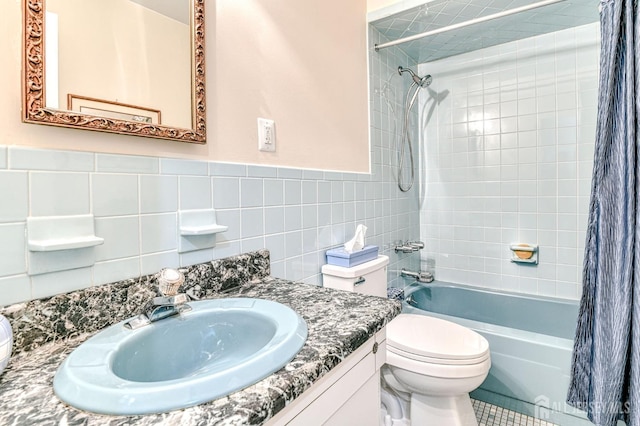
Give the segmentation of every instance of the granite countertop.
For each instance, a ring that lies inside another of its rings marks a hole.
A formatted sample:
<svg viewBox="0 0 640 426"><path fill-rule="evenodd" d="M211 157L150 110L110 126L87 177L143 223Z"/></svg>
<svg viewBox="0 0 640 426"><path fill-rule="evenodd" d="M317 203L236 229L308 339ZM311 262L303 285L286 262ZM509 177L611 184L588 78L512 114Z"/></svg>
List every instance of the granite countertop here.
<svg viewBox="0 0 640 426"><path fill-rule="evenodd" d="M0 379L0 424L15 425L51 424L66 425L151 425L159 424L200 425L220 425L263 424L370 338L401 311L400 302L370 296L366 296L268 277L268 252L261 251L242 256L240 262L228 261L224 268L214 261L213 270L217 278L212 278L211 265L193 267L185 274L192 283L187 292L195 299L226 297L254 297L276 301L289 306L303 317L308 327L308 339L296 357L283 368L260 382L222 398L197 406L162 414L139 416L105 416L77 410L59 401L53 392L52 383L54 375L59 365L71 351L105 325L96 321L100 316L96 315L93 322L78 317L78 304L87 303L87 294L49 299L45 302L1 311L12 323L16 340L15 354ZM136 286L147 287L153 276L134 282L112 284L113 288L101 288L99 293L103 295L111 293L139 302L142 297ZM114 323L128 317L134 309L130 306L111 316L109 323ZM92 294L95 303L102 303L96 295ZM91 323L90 327L82 327L82 323Z"/></svg>

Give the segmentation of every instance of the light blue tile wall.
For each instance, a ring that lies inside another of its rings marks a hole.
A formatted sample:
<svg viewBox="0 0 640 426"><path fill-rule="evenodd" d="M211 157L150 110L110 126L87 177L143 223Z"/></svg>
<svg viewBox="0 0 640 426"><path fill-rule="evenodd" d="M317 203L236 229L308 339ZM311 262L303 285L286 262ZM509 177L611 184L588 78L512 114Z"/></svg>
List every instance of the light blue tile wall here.
<svg viewBox="0 0 640 426"><path fill-rule="evenodd" d="M177 211L178 207L178 176L174 175L142 175L140 178L140 210L142 214L154 213L171 212Z"/></svg>
<svg viewBox="0 0 640 426"><path fill-rule="evenodd" d="M179 209L185 210L211 209L213 205L212 202L212 194L211 179L207 176L180 176L179 181Z"/></svg>
<svg viewBox="0 0 640 426"><path fill-rule="evenodd" d="M128 258L140 256L140 220L138 216L131 215L129 216L115 216L95 219L95 231L97 235L106 235L111 237L106 238L104 244L95 247L95 258L97 262L104 261L115 260L123 258Z"/></svg>
<svg viewBox="0 0 640 426"><path fill-rule="evenodd" d="M6 275L26 274L26 261L24 253L25 239L25 223L9 223L7 224L0 224L0 241L3 241L0 245L0 270L4 270Z"/></svg>
<svg viewBox="0 0 640 426"><path fill-rule="evenodd" d="M0 170L0 194L3 194L4 202L0 203L0 222L24 222L28 214L28 173L23 171L8 171Z"/></svg>
<svg viewBox="0 0 640 426"><path fill-rule="evenodd" d="M95 154L80 152L60 151L42 150L27 148L16 148L12 150L11 163L11 168L15 170L50 170L55 171L62 170L72 172L89 172L94 170Z"/></svg>
<svg viewBox="0 0 640 426"><path fill-rule="evenodd" d="M47 297L53 294L57 294L81 289L86 287L88 283L92 282L92 268L80 268L76 269L31 276L31 295L33 299Z"/></svg>
<svg viewBox="0 0 640 426"><path fill-rule="evenodd" d="M397 279L399 267L415 267L418 258L413 255L397 255L390 249L393 241L418 238L419 233L416 197L395 191L389 166L379 163L373 165L374 174L341 173L248 165L193 162L182 160L90 154L93 159L81 156L79 160L83 165L95 163L91 171L79 171L73 159L77 153L0 146L0 152L7 152L7 170L0 170L0 185L10 202L0 207L0 259L0 306L155 272L164 267L194 264L266 247L272 252L272 275L318 285L322 283L320 272L326 249L339 245L352 236L357 224L363 223L368 226L367 241L381 246L381 251L391 256L390 279ZM105 238L105 244L94 248L96 262L93 267L32 276L26 274L25 222L27 217L87 213L95 214L96 235ZM211 208L216 208L218 222L230 227L226 233L219 234L216 248L181 254L177 253L177 213L180 209ZM19 168L30 168L28 172L13 169L14 154ZM54 167L46 158L57 159ZM44 163L42 171L36 167ZM372 149L381 150L379 144ZM207 176L197 176L204 171Z"/></svg>
<svg viewBox="0 0 640 426"><path fill-rule="evenodd" d="M44 172L36 171L31 171L29 175L30 216L51 216L88 214L90 212L89 183L89 173L59 172L48 171Z"/></svg>
<svg viewBox="0 0 640 426"><path fill-rule="evenodd" d="M136 215L139 213L139 193L138 176L133 174L114 174L94 173L91 178L92 188L92 201L93 213L96 217L103 216Z"/></svg>
<svg viewBox="0 0 640 426"><path fill-rule="evenodd" d="M0 147L0 169L6 169L7 165L7 147Z"/></svg>
<svg viewBox="0 0 640 426"><path fill-rule="evenodd" d="M96 154L96 172L136 173L137 174L158 174L160 169L160 158L136 156L129 156L106 154Z"/></svg>
<svg viewBox="0 0 640 426"><path fill-rule="evenodd" d="M427 196L421 211L421 234L427 245L422 256L435 264L436 276L445 281L517 292L579 300L581 293L581 277L589 200L596 124L599 42L599 25L594 23L505 44L420 65L421 72L434 74L430 94L421 98L423 116L431 110L432 114L422 127L423 154L427 160L422 165ZM518 243L539 244L539 264L535 266L512 264L509 244ZM434 104L434 94L440 94L440 101Z"/></svg>

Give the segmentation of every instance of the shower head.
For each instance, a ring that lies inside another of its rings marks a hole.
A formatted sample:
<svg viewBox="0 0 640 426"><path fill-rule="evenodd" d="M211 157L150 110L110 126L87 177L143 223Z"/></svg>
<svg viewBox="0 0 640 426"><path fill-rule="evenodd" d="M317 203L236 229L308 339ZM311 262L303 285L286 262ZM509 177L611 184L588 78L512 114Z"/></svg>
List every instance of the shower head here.
<svg viewBox="0 0 640 426"><path fill-rule="evenodd" d="M432 81L432 76L430 75L425 75L424 77L420 77L415 74L412 70L408 68L404 68L400 65L398 68L398 72L401 76L403 72L408 72L411 76L412 80L419 86L422 87L426 87L430 85Z"/></svg>

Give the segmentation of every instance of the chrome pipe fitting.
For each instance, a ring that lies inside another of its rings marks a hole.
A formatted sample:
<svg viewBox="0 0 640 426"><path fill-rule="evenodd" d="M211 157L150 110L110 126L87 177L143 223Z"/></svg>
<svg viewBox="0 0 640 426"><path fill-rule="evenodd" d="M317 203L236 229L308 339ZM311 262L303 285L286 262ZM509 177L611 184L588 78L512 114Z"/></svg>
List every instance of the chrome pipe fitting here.
<svg viewBox="0 0 640 426"><path fill-rule="evenodd" d="M398 244L394 247L394 251L397 253L401 252L404 253L410 253L415 252L424 248L425 246L424 242L418 241L406 241L406 242Z"/></svg>
<svg viewBox="0 0 640 426"><path fill-rule="evenodd" d="M409 245L416 248L418 250L422 249L426 246L425 245L422 241L414 241L412 242L408 242Z"/></svg>
<svg viewBox="0 0 640 426"><path fill-rule="evenodd" d="M429 283L434 281L434 276L432 272L426 271L413 272L403 268L401 271L401 277L407 277L412 278L421 283Z"/></svg>

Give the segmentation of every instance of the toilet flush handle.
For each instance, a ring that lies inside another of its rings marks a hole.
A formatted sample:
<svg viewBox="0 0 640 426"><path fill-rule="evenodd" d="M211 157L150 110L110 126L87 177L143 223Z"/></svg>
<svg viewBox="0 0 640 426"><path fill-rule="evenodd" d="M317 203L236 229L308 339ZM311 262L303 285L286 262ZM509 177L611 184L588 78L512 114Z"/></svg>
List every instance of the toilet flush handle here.
<svg viewBox="0 0 640 426"><path fill-rule="evenodd" d="M357 286L364 284L366 281L366 279L365 278L361 276L359 279L354 282L354 285Z"/></svg>

